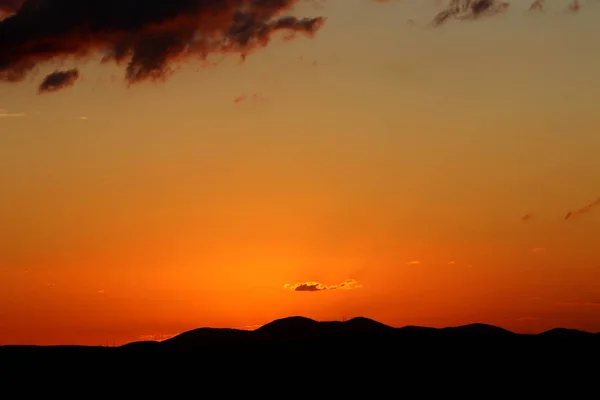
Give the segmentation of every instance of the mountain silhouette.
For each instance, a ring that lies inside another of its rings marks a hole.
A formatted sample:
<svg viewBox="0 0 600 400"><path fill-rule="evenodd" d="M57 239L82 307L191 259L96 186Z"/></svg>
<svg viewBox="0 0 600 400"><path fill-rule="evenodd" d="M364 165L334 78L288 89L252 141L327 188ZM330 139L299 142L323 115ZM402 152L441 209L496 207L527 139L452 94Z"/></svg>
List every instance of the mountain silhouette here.
<svg viewBox="0 0 600 400"><path fill-rule="evenodd" d="M515 343L533 343L538 339L570 340L574 343L592 343L600 346L600 333L592 333L574 329L556 328L537 334L520 334L492 325L477 323L453 327L436 328L415 326L407 326L396 328L365 317L358 317L343 321L319 321L299 316L293 316L272 321L254 330L246 330L226 328L211 328L205 327L187 331L163 341L144 341L132 342L116 348L123 349L139 349L143 350L201 346L208 347L239 345L263 345L283 341L287 343L318 342L329 342L360 341L361 346L370 344L391 344L404 341L423 342L434 344L438 341L444 342L451 340L466 343L483 341L500 343L504 340L515 340ZM101 346L12 346L0 346L0 355L23 352L45 351L51 349L70 351L94 348L107 349Z"/></svg>
<svg viewBox="0 0 600 400"><path fill-rule="evenodd" d="M576 370L580 377L596 365L600 355L600 334L560 328L537 334L520 334L495 326L477 323L461 326L441 328L410 326L395 328L367 318L359 317L344 321L316 321L309 318L294 316L273 321L253 330L201 328L188 331L163 341L138 341L115 347L91 346L0 346L0 372L7 382L13 382L9 376L45 377L51 375L70 376L93 387L110 384L97 382L101 375L89 372L105 367L125 385L134 384L127 378L137 374L141 376L160 376L161 382L165 382L165 376L193 376L206 382L207 376L214 377L216 383L225 374L232 379L244 379L250 374L260 379L276 375L280 381L287 380L291 385L302 386L308 378L315 379L337 373L359 376L361 382L373 373L383 377L395 372L405 379L409 376L445 377L452 375L460 379L473 376L490 376L491 371L522 376L543 371L554 374L560 371L571 374ZM148 388L149 381L143 381L137 389Z"/></svg>

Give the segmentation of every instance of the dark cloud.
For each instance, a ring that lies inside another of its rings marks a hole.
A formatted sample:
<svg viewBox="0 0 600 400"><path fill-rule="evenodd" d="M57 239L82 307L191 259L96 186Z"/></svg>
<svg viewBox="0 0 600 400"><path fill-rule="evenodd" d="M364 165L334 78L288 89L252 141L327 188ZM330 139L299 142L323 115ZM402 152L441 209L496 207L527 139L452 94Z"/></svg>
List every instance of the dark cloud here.
<svg viewBox="0 0 600 400"><path fill-rule="evenodd" d="M0 12L13 13L18 10L18 9L24 1L25 0L0 0Z"/></svg>
<svg viewBox="0 0 600 400"><path fill-rule="evenodd" d="M173 72L174 63L194 58L203 60L215 53L232 53L245 57L253 51L267 45L275 32L283 31L288 33L288 39L297 33L313 34L324 24L324 17L299 18L283 14L292 9L300 0L73 0L26 0L14 15L0 21L0 82L20 82L40 65L63 59L78 61L100 55L103 62L112 62L125 66L125 78L131 84L147 80L163 80ZM0 0L5 7L15 7L19 2Z"/></svg>
<svg viewBox="0 0 600 400"><path fill-rule="evenodd" d="M79 77L79 71L76 69L71 69L66 71L56 71L48 75L43 81L40 85L38 91L40 93L45 93L54 92L74 85Z"/></svg>
<svg viewBox="0 0 600 400"><path fill-rule="evenodd" d="M431 23L435 27L440 26L452 19L463 20L472 20L481 18L481 17L494 15L505 12L509 7L509 3L498 0L451 0L449 4L446 8L436 15Z"/></svg>
<svg viewBox="0 0 600 400"><path fill-rule="evenodd" d="M577 210L568 212L566 215L564 219L566 220L577 216L581 214L584 214L589 212L593 209L597 207L600 207L600 197L595 200L591 202Z"/></svg>

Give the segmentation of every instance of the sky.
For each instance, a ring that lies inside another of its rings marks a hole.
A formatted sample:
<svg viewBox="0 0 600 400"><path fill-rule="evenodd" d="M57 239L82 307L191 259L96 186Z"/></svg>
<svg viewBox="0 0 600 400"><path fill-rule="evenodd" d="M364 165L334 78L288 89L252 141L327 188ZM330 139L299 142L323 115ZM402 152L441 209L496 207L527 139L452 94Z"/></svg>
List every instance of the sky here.
<svg viewBox="0 0 600 400"><path fill-rule="evenodd" d="M452 326L481 322L528 334L561 327L600 332L600 138L598 134L600 1L546 0L541 10L528 11L532 2L516 0L477 13L465 6L434 19L448 8L448 1L408 0L399 1L347 0L254 2L231 1L238 9L210 9L203 0L171 1L172 9L112 0L76 4L71 0L29 0L19 9L19 1L0 0L0 119L0 344L122 344L136 340L161 339L198 327L254 328L277 318L300 315L323 321L363 316L391 325Z"/></svg>

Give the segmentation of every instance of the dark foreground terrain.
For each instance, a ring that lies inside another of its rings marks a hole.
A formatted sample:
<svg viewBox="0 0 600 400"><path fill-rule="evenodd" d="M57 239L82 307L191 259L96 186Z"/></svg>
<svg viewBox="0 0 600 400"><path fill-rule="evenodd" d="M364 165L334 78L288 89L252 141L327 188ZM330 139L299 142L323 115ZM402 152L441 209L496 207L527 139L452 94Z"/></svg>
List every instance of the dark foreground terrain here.
<svg viewBox="0 0 600 400"><path fill-rule="evenodd" d="M532 388L538 393L552 391L552 387L570 385L572 398L576 390L600 379L600 334L564 329L556 329L534 335L517 334L494 326L477 324L441 329L418 327L393 328L366 318L356 318L343 322L320 322L300 317L292 317L271 322L254 331L202 328L183 333L164 342L136 342L118 347L53 346L0 346L0 383L19 384L23 390L37 390L39 382L86 382L99 390L117 385L122 390L127 387L146 392L170 382L184 382L207 386L216 385L224 391L239 391L243 382L249 381L273 389L273 385L281 385L281 390L294 392L293 388L286 388L282 385L302 386L306 390L317 381L326 386L340 381L338 390L347 393L350 386L369 384L410 386L419 384L422 391L441 390L445 381L475 387L491 381L498 391L513 385Z"/></svg>

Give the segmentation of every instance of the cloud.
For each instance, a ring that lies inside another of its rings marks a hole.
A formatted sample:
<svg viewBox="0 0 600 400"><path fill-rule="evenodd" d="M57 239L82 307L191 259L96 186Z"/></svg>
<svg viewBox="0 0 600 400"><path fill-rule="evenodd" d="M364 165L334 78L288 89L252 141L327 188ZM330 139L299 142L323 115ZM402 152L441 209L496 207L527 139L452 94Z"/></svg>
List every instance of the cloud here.
<svg viewBox="0 0 600 400"><path fill-rule="evenodd" d="M169 334L155 333L153 334L148 334L139 336L138 340L143 341L163 341L171 338L175 336L177 336L177 334Z"/></svg>
<svg viewBox="0 0 600 400"><path fill-rule="evenodd" d="M521 221L525 222L531 219L532 217L533 219L533 215L529 213L528 213L523 216L522 215Z"/></svg>
<svg viewBox="0 0 600 400"><path fill-rule="evenodd" d="M25 0L0 0L0 13L11 14L17 11L18 9L24 1Z"/></svg>
<svg viewBox="0 0 600 400"><path fill-rule="evenodd" d="M105 290L104 289L101 289L97 290L97 293L100 294L104 294L105 292Z"/></svg>
<svg viewBox="0 0 600 400"><path fill-rule="evenodd" d="M572 300L574 301L559 302L556 304L564 306L585 307L600 307L600 301L590 300Z"/></svg>
<svg viewBox="0 0 600 400"><path fill-rule="evenodd" d="M497 0L451 0L447 7L436 15L430 24L435 27L443 25L451 19L462 20L474 20L483 17L495 15L506 12L511 4Z"/></svg>
<svg viewBox="0 0 600 400"><path fill-rule="evenodd" d="M539 253L547 251L546 250L546 249L541 247L537 247L531 250L535 253Z"/></svg>
<svg viewBox="0 0 600 400"><path fill-rule="evenodd" d="M0 108L0 118L16 118L25 117L25 113L10 113L8 110Z"/></svg>
<svg viewBox="0 0 600 400"><path fill-rule="evenodd" d="M233 102L237 104L241 103L247 100L261 101L265 101L266 99L262 93L258 92L256 92L249 96L244 94L234 99Z"/></svg>
<svg viewBox="0 0 600 400"><path fill-rule="evenodd" d="M421 261L417 260L412 260L414 261L410 261L405 264L409 265L417 265L421 264Z"/></svg>
<svg viewBox="0 0 600 400"><path fill-rule="evenodd" d="M454 265L457 263L453 260L450 261L449 260L447 264L450 265Z"/></svg>
<svg viewBox="0 0 600 400"><path fill-rule="evenodd" d="M567 213L564 219L566 220L577 216L581 214L584 214L589 212L593 209L598 206L600 206L600 197L595 200L591 202L579 209L575 211L571 211Z"/></svg>
<svg viewBox="0 0 600 400"><path fill-rule="evenodd" d="M536 0L532 2L528 10L528 11L533 12L540 12L544 10L545 1L543 0Z"/></svg>
<svg viewBox="0 0 600 400"><path fill-rule="evenodd" d="M100 57L102 63L112 62L124 67L126 81L130 84L151 80L158 81L166 79L174 72L176 63L192 59L204 60L212 54L237 54L244 58L255 50L267 46L276 32L286 32L285 39L292 39L297 32L313 36L325 22L324 17L302 18L286 15L301 0L230 0L226 1L204 0L137 1L129 0L26 0L14 14L0 22L0 82L21 82L40 65L66 59L75 63ZM8 8L9 2L0 0Z"/></svg>
<svg viewBox="0 0 600 400"><path fill-rule="evenodd" d="M45 93L54 92L71 86L75 84L78 79L80 75L78 69L72 69L64 71L56 71L46 76L45 78L39 86L38 91L40 93Z"/></svg>
<svg viewBox="0 0 600 400"><path fill-rule="evenodd" d="M257 329L261 327L263 325L258 324L254 324L252 325L248 325L240 327L233 328L235 329L244 330L248 330L252 331Z"/></svg>
<svg viewBox="0 0 600 400"><path fill-rule="evenodd" d="M303 283L285 284L284 287L285 289L293 291L306 292L318 292L322 291L343 290L349 290L363 287L355 280L351 279L343 282L337 285L326 285L316 282L312 281L302 282Z"/></svg>
<svg viewBox="0 0 600 400"><path fill-rule="evenodd" d="M581 4L580 4L579 0L572 0L568 5L565 11L568 12L574 13L578 12L581 8Z"/></svg>

